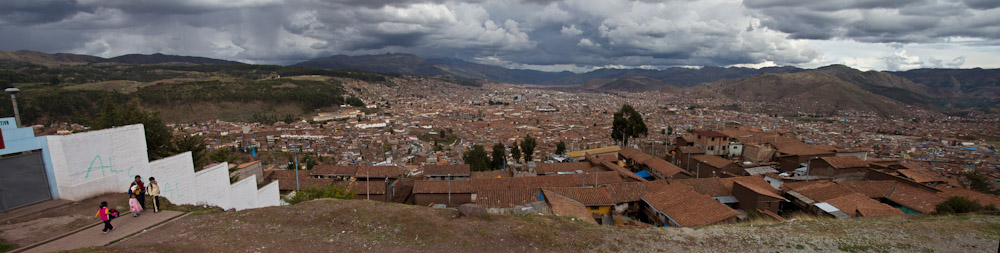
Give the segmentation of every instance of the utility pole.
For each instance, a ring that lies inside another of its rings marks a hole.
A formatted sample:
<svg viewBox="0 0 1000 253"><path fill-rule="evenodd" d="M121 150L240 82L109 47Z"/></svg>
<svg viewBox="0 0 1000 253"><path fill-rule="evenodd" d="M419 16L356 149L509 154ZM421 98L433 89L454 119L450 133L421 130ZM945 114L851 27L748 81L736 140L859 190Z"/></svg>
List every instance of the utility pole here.
<svg viewBox="0 0 1000 253"><path fill-rule="evenodd" d="M21 91L17 88L8 88L4 91L10 94L13 107L13 109L15 120L15 127L20 129L21 125L21 121L19 115L19 109L16 100L16 94L20 92Z"/></svg>
<svg viewBox="0 0 1000 253"><path fill-rule="evenodd" d="M298 148L295 148L293 151L294 157L294 161L296 180L296 190L297 192L300 191L299 176L298 169L299 171L299 166L297 158L297 154Z"/></svg>
<svg viewBox="0 0 1000 253"><path fill-rule="evenodd" d="M451 186L450 188L451 177L450 172L447 177L448 185L448 205L450 206L452 201L451 200Z"/></svg>

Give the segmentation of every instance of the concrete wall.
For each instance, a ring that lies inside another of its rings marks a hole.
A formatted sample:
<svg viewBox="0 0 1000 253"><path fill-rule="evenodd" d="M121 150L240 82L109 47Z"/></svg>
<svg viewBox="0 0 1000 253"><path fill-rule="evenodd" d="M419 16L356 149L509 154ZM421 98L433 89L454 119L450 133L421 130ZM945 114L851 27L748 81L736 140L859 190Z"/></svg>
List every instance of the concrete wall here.
<svg viewBox="0 0 1000 253"><path fill-rule="evenodd" d="M279 181L273 181L257 190L257 207L277 206L281 204L280 201Z"/></svg>
<svg viewBox="0 0 1000 253"><path fill-rule="evenodd" d="M15 128L9 124L0 124L0 131L4 138L4 149L0 149L0 155L35 150L41 150L49 179L53 197L74 201L78 201L108 193L125 193L137 174L147 183L150 176L156 177L162 196L177 204L196 204L216 206L226 209L234 208L243 209L280 204L280 198L276 182L257 190L257 175L251 175L246 179L230 186L228 164L224 163L195 173L191 154L187 152L151 162L148 161L144 128L139 124L69 135L35 137L31 128ZM13 118L2 118L3 123Z"/></svg>
<svg viewBox="0 0 1000 253"><path fill-rule="evenodd" d="M251 176L256 176L258 184L264 181L263 174L263 169L262 164L259 160L257 162L247 167L230 172L230 177L236 177L240 180L247 178Z"/></svg>
<svg viewBox="0 0 1000 253"><path fill-rule="evenodd" d="M226 209L233 208L230 195L230 188L228 168L228 163L223 162L214 166L195 173L198 199L197 203L204 205L214 205Z"/></svg>
<svg viewBox="0 0 1000 253"><path fill-rule="evenodd" d="M135 175L141 175L145 180L149 174L148 160L143 125L138 124L127 126L70 135L44 137L50 153L50 159L58 188L60 198L75 201L103 194L117 192L126 192Z"/></svg>
<svg viewBox="0 0 1000 253"><path fill-rule="evenodd" d="M257 207L257 192L256 183L257 181L255 176L251 175L250 177L237 182L230 185L231 206L237 210L249 209Z"/></svg>
<svg viewBox="0 0 1000 253"><path fill-rule="evenodd" d="M194 170L191 153L186 152L180 154L154 161L149 164L150 170L150 175L156 178L161 192L161 196L167 198L171 203L193 205L198 203L197 183ZM144 180L148 180L147 176Z"/></svg>

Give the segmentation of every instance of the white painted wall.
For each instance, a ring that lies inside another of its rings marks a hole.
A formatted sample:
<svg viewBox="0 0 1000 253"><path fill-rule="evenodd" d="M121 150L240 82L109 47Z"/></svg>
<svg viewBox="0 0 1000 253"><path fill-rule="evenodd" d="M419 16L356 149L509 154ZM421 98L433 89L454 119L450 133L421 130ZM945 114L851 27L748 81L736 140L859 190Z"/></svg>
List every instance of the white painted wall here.
<svg viewBox="0 0 1000 253"><path fill-rule="evenodd" d="M252 175L250 177L230 185L230 192L232 203L232 207L238 210L248 209L257 207L257 198L256 177Z"/></svg>
<svg viewBox="0 0 1000 253"><path fill-rule="evenodd" d="M281 205L280 200L279 181L274 181L258 189L257 192L257 207L277 206Z"/></svg>
<svg viewBox="0 0 1000 253"><path fill-rule="evenodd" d="M156 178L162 197L169 199L171 203L178 204L186 204L191 205L198 204L198 198L196 181L191 152L186 152L149 163L150 175ZM146 176L145 180L149 180Z"/></svg>
<svg viewBox="0 0 1000 253"><path fill-rule="evenodd" d="M143 125L137 124L128 126L63 136L45 136L50 152L51 161L60 198L76 201L107 193L118 192L126 193L135 175L140 175L145 179L149 174L148 160Z"/></svg>
<svg viewBox="0 0 1000 253"><path fill-rule="evenodd" d="M229 209L234 208L238 210L277 205L281 202L276 181L258 190L255 175L234 184L229 183L228 163L223 163L195 173L191 153L187 152L151 162L148 161L143 125L138 124L121 127L69 135L44 137L52 167L59 198L77 201L108 193L126 193L135 175L140 175L143 181L147 182L150 175L156 178L160 187L161 195L176 204L209 205Z"/></svg>
<svg viewBox="0 0 1000 253"><path fill-rule="evenodd" d="M226 209L233 208L231 200L228 167L228 163L224 162L195 173L198 199L197 203L203 205L214 205Z"/></svg>

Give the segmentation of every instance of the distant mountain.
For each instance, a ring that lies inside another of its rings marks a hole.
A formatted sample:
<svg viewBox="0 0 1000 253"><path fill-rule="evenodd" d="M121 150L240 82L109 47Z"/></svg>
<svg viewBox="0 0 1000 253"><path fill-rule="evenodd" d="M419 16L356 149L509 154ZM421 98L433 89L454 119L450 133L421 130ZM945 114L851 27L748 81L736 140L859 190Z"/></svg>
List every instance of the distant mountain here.
<svg viewBox="0 0 1000 253"><path fill-rule="evenodd" d="M206 65L238 65L245 64L240 62L216 59L202 57L190 56L166 55L158 53L149 55L137 54L132 54L124 55L107 59L103 62L112 62L129 64L140 65L174 63L205 64Z"/></svg>
<svg viewBox="0 0 1000 253"><path fill-rule="evenodd" d="M987 69L975 68L973 69L917 69L901 72L888 72L931 88L937 104L952 107L975 107L994 106L1000 103L1000 69Z"/></svg>
<svg viewBox="0 0 1000 253"><path fill-rule="evenodd" d="M371 72L384 73L394 73L407 75L424 76L430 76L445 75L449 73L437 67L432 63L422 58L408 54L384 54L382 55L368 55L356 56L336 55L328 57L317 58L295 64L293 66L308 67L326 69L353 69Z"/></svg>
<svg viewBox="0 0 1000 253"><path fill-rule="evenodd" d="M658 89L664 85L679 87L689 87L704 83L730 78L743 78L764 73L791 73L805 70L793 67L775 67L758 69L730 67L731 68L707 67L698 69L688 68L671 68L664 70L634 69L601 69L579 74L567 71L559 72L547 72L534 70L512 69L496 66L474 63L452 58L425 59L409 54L386 54L382 55L370 55L350 56L338 55L313 59L296 64L298 66L328 69L354 69L382 73L394 73L421 76L451 75L456 77L518 84L571 85L587 84L596 79L607 79L604 83L615 83L610 79L627 78L618 83L631 84L640 76L657 80L658 85L648 85L650 80L645 80L644 90L636 90L637 86L621 88L605 87L610 90L622 90L645 91Z"/></svg>
<svg viewBox="0 0 1000 253"><path fill-rule="evenodd" d="M85 55L62 53L50 54L41 52L26 50L22 50L10 52L0 50L0 60L4 60L26 62L47 66L65 64L82 64L100 62L104 61L106 59L100 57Z"/></svg>
<svg viewBox="0 0 1000 253"><path fill-rule="evenodd" d="M437 76L446 75L460 78L492 81L510 83L539 83L573 74L569 72L547 72L532 70L510 69L496 66L473 63L452 58L424 59L414 55L398 54L369 55L353 56L338 55L313 59L296 64L295 66L309 67L327 69L353 69L381 73L393 73L418 76Z"/></svg>
<svg viewBox="0 0 1000 253"><path fill-rule="evenodd" d="M92 63L118 63L140 65L153 64L178 63L216 65L227 65L244 64L239 62L200 57L157 54L148 55L134 54L125 55L106 59L101 57L85 55L62 53L58 53L52 54L34 51L24 50L9 52L0 50L0 60L16 61L48 66L85 64Z"/></svg>
<svg viewBox="0 0 1000 253"><path fill-rule="evenodd" d="M804 72L775 74L769 73L742 79L728 79L701 85L697 88L722 95L736 100L769 103L786 111L821 112L832 112L838 110L851 110L875 112L884 115L904 115L904 109L899 102L887 97L873 93L864 89L858 84L846 81L822 70L813 70Z"/></svg>

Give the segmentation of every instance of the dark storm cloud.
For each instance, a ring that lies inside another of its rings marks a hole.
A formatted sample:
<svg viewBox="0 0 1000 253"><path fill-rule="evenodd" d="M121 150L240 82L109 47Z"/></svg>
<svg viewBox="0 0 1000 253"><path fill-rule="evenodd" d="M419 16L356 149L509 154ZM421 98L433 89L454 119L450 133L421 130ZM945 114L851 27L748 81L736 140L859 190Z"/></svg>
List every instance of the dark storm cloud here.
<svg viewBox="0 0 1000 253"><path fill-rule="evenodd" d="M754 0L655 1L613 0L174 0L9 0L0 2L0 50L30 49L51 52L74 52L108 57L132 53L159 53L193 55L258 63L288 64L312 58L340 54L410 53L426 57L449 57L511 67L575 66L579 69L607 66L643 66L648 67L759 64L798 65L817 61L824 54L804 40L850 39L867 42L924 42L945 40L949 37L995 38L999 35L1000 12L995 1L923 0L876 1L866 0L828 1Z"/></svg>
<svg viewBox="0 0 1000 253"><path fill-rule="evenodd" d="M6 0L0 2L0 23L6 26L17 25L28 25L53 22L63 20L79 12L93 11L91 9L78 5L75 0Z"/></svg>
<svg viewBox="0 0 1000 253"><path fill-rule="evenodd" d="M746 0L744 5L755 11L754 16L761 19L761 24L769 28L790 34L791 38L816 39L829 39L833 38L850 39L866 42L892 42L915 43L937 42L950 37L963 37L993 39L1000 38L1000 33L995 32L1000 26L1000 9L996 9L1000 2L995 0L981 1L922 0L918 1L804 1L769 0Z"/></svg>

